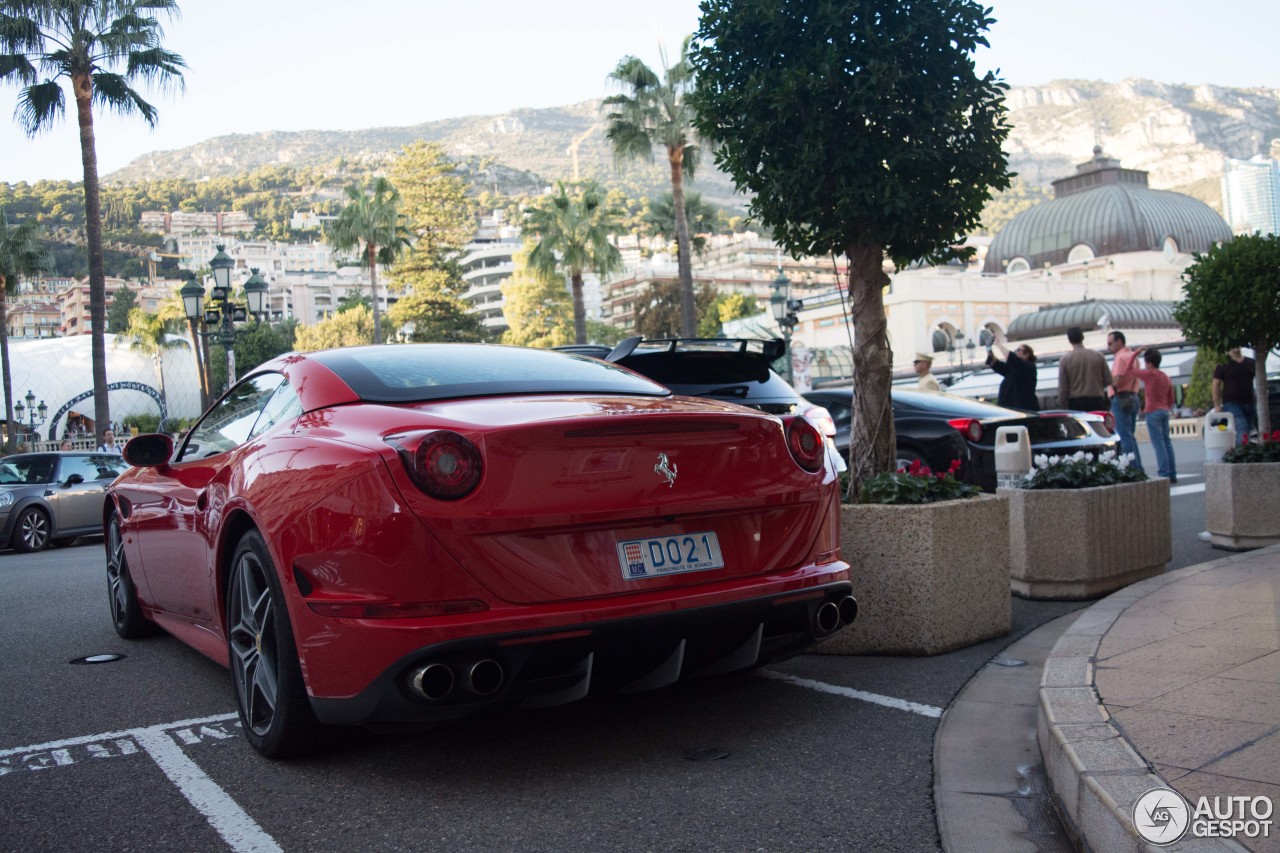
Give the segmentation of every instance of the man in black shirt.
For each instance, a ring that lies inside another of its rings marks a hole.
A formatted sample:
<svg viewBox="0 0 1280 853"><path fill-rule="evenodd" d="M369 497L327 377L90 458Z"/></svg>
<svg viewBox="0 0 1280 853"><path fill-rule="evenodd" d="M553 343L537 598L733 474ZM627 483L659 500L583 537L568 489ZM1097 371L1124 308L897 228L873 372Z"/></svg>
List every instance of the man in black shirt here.
<svg viewBox="0 0 1280 853"><path fill-rule="evenodd" d="M1003 334L997 333L992 340L992 345L1001 352L1003 360L997 358L989 347L986 363L993 371L1003 377L999 388L997 402L1000 406L1038 412L1036 355L1028 345L1019 345L1011 354L1005 346Z"/></svg>
<svg viewBox="0 0 1280 853"><path fill-rule="evenodd" d="M1254 388L1255 371L1256 367L1254 359L1243 356L1239 347L1229 350L1229 361L1215 368L1212 383L1212 390L1215 412L1228 412L1233 414L1238 443L1243 444L1250 431L1256 426L1256 414Z"/></svg>

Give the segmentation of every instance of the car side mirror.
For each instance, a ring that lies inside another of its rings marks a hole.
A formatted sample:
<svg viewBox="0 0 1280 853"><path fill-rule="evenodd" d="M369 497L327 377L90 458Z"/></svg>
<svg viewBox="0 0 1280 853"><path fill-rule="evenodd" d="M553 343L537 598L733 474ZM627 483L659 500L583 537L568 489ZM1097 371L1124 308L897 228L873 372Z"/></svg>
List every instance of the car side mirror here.
<svg viewBox="0 0 1280 853"><path fill-rule="evenodd" d="M166 467L173 453L173 443L170 436L163 434L143 434L130 439L123 448L122 454L125 461L134 467Z"/></svg>
<svg viewBox="0 0 1280 853"><path fill-rule="evenodd" d="M85 481L83 476L78 473L71 473L64 482L64 486L68 487L80 484Z"/></svg>

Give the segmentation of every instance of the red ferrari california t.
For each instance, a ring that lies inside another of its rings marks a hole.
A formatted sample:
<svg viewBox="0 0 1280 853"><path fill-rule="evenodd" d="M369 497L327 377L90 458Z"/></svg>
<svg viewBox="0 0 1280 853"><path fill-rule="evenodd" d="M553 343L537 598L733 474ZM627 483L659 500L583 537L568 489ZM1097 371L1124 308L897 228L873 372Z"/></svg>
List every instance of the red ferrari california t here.
<svg viewBox="0 0 1280 853"><path fill-rule="evenodd" d="M109 598L115 629L124 638L139 638L159 627L230 669L234 698L247 739L264 756L283 757L305 751L324 725L431 722L503 706L546 706L581 699L590 691L651 689L688 677L742 669L793 655L852 621L857 613L839 543L838 483L826 441L805 418L768 415L732 404L682 397L624 368L574 354L486 345L428 344L360 347L282 356L237 382L176 445L167 435L136 436L123 451L132 468L111 484L104 510Z"/></svg>

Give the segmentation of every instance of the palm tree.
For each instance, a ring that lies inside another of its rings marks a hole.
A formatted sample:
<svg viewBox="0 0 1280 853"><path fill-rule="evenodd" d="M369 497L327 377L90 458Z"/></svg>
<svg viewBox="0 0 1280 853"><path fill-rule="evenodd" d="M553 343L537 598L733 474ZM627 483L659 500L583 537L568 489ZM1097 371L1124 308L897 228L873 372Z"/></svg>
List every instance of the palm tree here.
<svg viewBox="0 0 1280 853"><path fill-rule="evenodd" d="M609 241L609 236L618 229L617 212L605 206L603 193L597 185L589 182L580 186L572 196L563 182L558 182L556 193L526 210L524 225L526 232L538 240L526 259L529 267L541 274L554 275L558 268L569 275L573 302L575 343L586 343L586 320L583 299L583 272L589 269L600 275L604 275L621 267L621 254Z"/></svg>
<svg viewBox="0 0 1280 853"><path fill-rule="evenodd" d="M664 70L662 78L635 56L624 57L609 77L629 92L604 99L603 108L617 108L607 114L607 134L618 160L637 157L652 161L655 144L665 148L670 169L677 245L681 306L681 335L694 337L697 323L690 254L691 250L683 184L686 175L691 181L696 169L699 151L693 131L694 112L686 97L694 88L694 70L687 58L691 39L687 37L681 45L679 61L668 66L665 51L660 54Z"/></svg>
<svg viewBox="0 0 1280 853"><path fill-rule="evenodd" d="M0 0L0 80L14 80L21 85L16 118L29 137L48 128L66 112L62 80L68 82L75 102L81 145L89 273L92 367L96 425L110 424L105 355L106 299L102 236L102 219L94 127L93 106L106 106L124 115L138 113L151 127L157 123L157 110L131 85L138 80L162 85L182 85L183 58L161 47L162 28L156 15L175 16L178 11L176 0Z"/></svg>
<svg viewBox="0 0 1280 853"><path fill-rule="evenodd" d="M190 345L186 340L179 337L169 338L171 334L179 334L180 323L185 321L185 315L179 316L181 309L180 302L175 312L171 303L165 306L171 310L153 315L140 308L130 310L128 327L124 333L124 338L129 344L130 349L150 357L154 363L161 399L165 401L165 410L161 412L161 419L157 429L163 433L167 402L167 394L163 370L163 355L169 349L188 349Z"/></svg>
<svg viewBox="0 0 1280 853"><path fill-rule="evenodd" d="M354 184L345 189L349 202L341 211L330 229L329 238L336 250L345 251L360 249L361 265L369 268L375 345L382 343L380 310L377 287L377 264L390 265L410 246L410 231L405 227L400 210L400 194L386 178L379 177L374 181L371 196Z"/></svg>
<svg viewBox="0 0 1280 853"><path fill-rule="evenodd" d="M6 448L11 451L16 446L17 438L13 416L12 399L12 383L8 342L7 296L17 288L20 277L37 275L49 265L49 254L40 239L40 226L34 221L24 222L11 228L4 213L0 209L0 371L3 375L3 392L5 404L6 438Z"/></svg>

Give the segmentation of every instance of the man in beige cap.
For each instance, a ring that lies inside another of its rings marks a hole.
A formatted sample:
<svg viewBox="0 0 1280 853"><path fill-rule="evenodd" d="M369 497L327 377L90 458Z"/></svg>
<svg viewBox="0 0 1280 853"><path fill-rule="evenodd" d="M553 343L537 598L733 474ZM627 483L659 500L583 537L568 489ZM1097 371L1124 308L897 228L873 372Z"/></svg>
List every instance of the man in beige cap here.
<svg viewBox="0 0 1280 853"><path fill-rule="evenodd" d="M917 352L912 366L919 378L918 385L921 390L940 392L941 388L935 377L931 374L932 356Z"/></svg>

